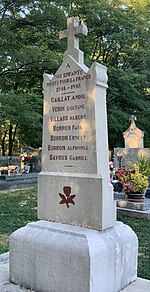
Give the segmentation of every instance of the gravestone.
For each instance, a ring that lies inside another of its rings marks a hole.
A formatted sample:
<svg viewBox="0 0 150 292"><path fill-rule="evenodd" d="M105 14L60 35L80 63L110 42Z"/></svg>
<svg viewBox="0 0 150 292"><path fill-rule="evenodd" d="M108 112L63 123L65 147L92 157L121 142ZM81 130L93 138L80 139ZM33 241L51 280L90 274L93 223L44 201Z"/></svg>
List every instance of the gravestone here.
<svg viewBox="0 0 150 292"><path fill-rule="evenodd" d="M113 199L112 188L109 182L109 163L107 133L106 100L107 77L106 68L95 62L89 70L83 63L83 53L79 49L79 40L78 35L87 35L87 28L83 25L78 25L78 20L72 18L68 20L68 27L66 31L60 33L61 38L67 37L68 43L67 50L64 56L63 62L54 76L52 75L44 74L44 122L43 135L42 158L42 171L39 176L39 186L38 217L41 219L47 219L53 221L67 223L80 226L94 228L100 230L113 226L115 222L115 203ZM107 216L107 209L109 208L109 216Z"/></svg>
<svg viewBox="0 0 150 292"><path fill-rule="evenodd" d="M140 130L140 129L136 127L135 120L136 122L136 118L133 114L130 119L131 120L131 124L129 128L123 133L123 135L125 142L125 148L144 148L144 142L143 140L144 136L144 132Z"/></svg>
<svg viewBox="0 0 150 292"><path fill-rule="evenodd" d="M123 166L129 168L131 168L134 163L138 164L141 156L143 156L149 158L150 158L150 149L148 148L144 148L144 132L139 129L135 124L136 118L133 114L130 119L131 121L130 127L123 133L124 140L125 146L124 148L114 148L114 159L115 167L116 169L121 167Z"/></svg>
<svg viewBox="0 0 150 292"><path fill-rule="evenodd" d="M97 292L101 291L108 292L118 292L136 279L137 269L137 238L132 229L122 223L116 222L116 210L112 187L109 180L108 145L106 103L107 73L105 67L95 62L89 70L84 64L83 52L79 51L79 36L87 34L87 29L84 24L79 25L78 18L71 17L67 22L67 30L60 33L60 38L67 38L67 49L64 55L64 60L55 75L44 74L44 80L43 84L44 96L43 134L42 157L42 170L39 175L38 198L38 218L42 220L28 224L12 234L10 245L10 280L25 287L42 292Z"/></svg>

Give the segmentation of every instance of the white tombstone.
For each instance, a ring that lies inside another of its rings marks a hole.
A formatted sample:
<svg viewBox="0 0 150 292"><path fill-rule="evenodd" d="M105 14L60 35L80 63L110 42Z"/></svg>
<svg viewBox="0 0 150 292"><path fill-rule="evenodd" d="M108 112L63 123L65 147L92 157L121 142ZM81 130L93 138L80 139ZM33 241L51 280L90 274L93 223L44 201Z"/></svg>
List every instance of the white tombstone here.
<svg viewBox="0 0 150 292"><path fill-rule="evenodd" d="M137 237L129 227L121 223L116 223L116 211L112 188L109 181L108 146L106 102L107 75L105 67L95 62L89 70L83 63L83 53L79 49L79 42L78 37L82 34L87 35L87 29L84 24L80 25L77 18L69 18L67 24L67 30L59 34L61 38L67 37L68 43L63 62L55 75L44 74L44 80L43 84L44 92L43 142L42 149L42 170L39 175L38 196L38 217L43 220L29 224L13 233L11 237L10 248L10 281L40 292L118 292L136 279L137 271Z"/></svg>
<svg viewBox="0 0 150 292"><path fill-rule="evenodd" d="M130 126L123 134L123 135L125 142L125 148L144 148L144 132L142 131L138 128L137 127L135 123L136 119L137 118L133 115L132 114L130 121L131 119L131 123Z"/></svg>
<svg viewBox="0 0 150 292"><path fill-rule="evenodd" d="M68 18L68 29L60 34L61 38L67 37L68 43L63 62L54 76L52 75L44 74L44 118L42 156L42 170L39 176L38 218L43 219L102 230L114 225L116 218L112 187L109 180L109 166L107 125L106 102L107 75L107 68L95 62L89 70L83 63L83 53L79 49L79 34L87 35L87 30L85 25L79 25L77 18ZM106 211L109 209L109 217Z"/></svg>

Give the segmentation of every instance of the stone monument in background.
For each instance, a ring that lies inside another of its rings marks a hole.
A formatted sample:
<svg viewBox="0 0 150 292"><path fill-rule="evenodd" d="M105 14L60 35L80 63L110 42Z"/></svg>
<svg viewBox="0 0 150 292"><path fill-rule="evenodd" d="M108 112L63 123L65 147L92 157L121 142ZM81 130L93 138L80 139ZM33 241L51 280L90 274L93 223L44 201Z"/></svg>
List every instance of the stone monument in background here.
<svg viewBox="0 0 150 292"><path fill-rule="evenodd" d="M135 163L138 164L139 160L141 156L146 156L144 157L150 158L150 149L146 148L144 148L144 132L139 129L135 124L136 118L133 114L130 119L131 121L130 127L123 133L125 148L115 148L114 151L114 161L115 167L116 169L121 167L123 166L129 168Z"/></svg>
<svg viewBox="0 0 150 292"><path fill-rule="evenodd" d="M131 119L131 124L129 128L123 133L123 135L125 142L125 148L144 148L144 132L142 131L138 128L137 127L135 123L136 119L137 118L133 115L132 114L130 121Z"/></svg>
<svg viewBox="0 0 150 292"><path fill-rule="evenodd" d="M38 218L42 220L28 224L12 234L10 244L10 281L32 289L37 292L118 292L137 278L137 238L131 228L120 222L116 223L116 210L112 187L109 176L106 100L107 78L106 67L94 62L90 69L86 67L84 63L83 52L79 50L79 36L87 34L87 27L83 24L79 25L78 18L71 17L67 22L67 29L60 33L60 38L67 38L67 47L62 64L54 75L45 74L43 83L44 95L43 135L42 156L42 170L39 175L38 196Z"/></svg>

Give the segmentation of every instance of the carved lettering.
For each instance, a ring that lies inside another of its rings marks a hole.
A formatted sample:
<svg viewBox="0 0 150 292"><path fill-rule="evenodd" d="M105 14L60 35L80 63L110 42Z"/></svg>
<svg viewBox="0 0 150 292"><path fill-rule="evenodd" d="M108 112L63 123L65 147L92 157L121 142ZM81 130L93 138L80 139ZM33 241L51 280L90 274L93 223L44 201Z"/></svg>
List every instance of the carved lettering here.
<svg viewBox="0 0 150 292"><path fill-rule="evenodd" d="M70 155L69 158L69 160L77 160L75 161L79 160L77 161L81 160L79 161L83 160L81 161L86 160L87 160L87 157L85 156L76 156Z"/></svg>
<svg viewBox="0 0 150 292"><path fill-rule="evenodd" d="M83 103L82 105L78 105L72 106L68 105L70 106L66 106L66 110L68 111L81 110L85 109L85 105Z"/></svg>
<svg viewBox="0 0 150 292"><path fill-rule="evenodd" d="M68 63L67 62L66 68L70 68L70 64Z"/></svg>
<svg viewBox="0 0 150 292"><path fill-rule="evenodd" d="M53 117L50 117L51 122L55 122L64 121L68 121L68 116L59 116L61 117L55 116L51 116Z"/></svg>
<svg viewBox="0 0 150 292"><path fill-rule="evenodd" d="M87 145L85 146L69 146L68 145L67 150L75 151L74 150L76 151L81 150L79 151L84 150L82 151L88 150L88 146Z"/></svg>
<svg viewBox="0 0 150 292"><path fill-rule="evenodd" d="M64 145L62 145L58 146L60 145L56 146L48 145L48 151L55 151L60 150L58 151L63 150L65 151L66 150L66 146Z"/></svg>
<svg viewBox="0 0 150 292"><path fill-rule="evenodd" d="M49 158L51 160L67 160L68 158L68 156L66 155L50 155Z"/></svg>
<svg viewBox="0 0 150 292"><path fill-rule="evenodd" d="M68 125L64 125L62 126L53 126L53 131L64 131L71 130L71 125L66 126Z"/></svg>
<svg viewBox="0 0 150 292"><path fill-rule="evenodd" d="M52 97L51 99L51 103L58 102L60 102L69 101L70 97L71 96L62 96L60 97Z"/></svg>
<svg viewBox="0 0 150 292"><path fill-rule="evenodd" d="M74 116L70 116L69 119L70 120L77 120L86 119L86 115L72 115Z"/></svg>
<svg viewBox="0 0 150 292"><path fill-rule="evenodd" d="M66 136L57 136L51 135L50 137L50 141L68 141L69 137L68 139L68 135Z"/></svg>
<svg viewBox="0 0 150 292"><path fill-rule="evenodd" d="M52 111L54 112L65 111L65 106L58 107L56 106L57 107L52 107Z"/></svg>

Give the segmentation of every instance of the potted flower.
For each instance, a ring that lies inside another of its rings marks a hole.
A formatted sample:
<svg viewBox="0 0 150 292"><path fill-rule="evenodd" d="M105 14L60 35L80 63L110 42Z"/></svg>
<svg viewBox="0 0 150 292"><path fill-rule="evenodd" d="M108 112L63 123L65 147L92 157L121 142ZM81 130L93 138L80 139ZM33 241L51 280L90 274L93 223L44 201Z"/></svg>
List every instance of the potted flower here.
<svg viewBox="0 0 150 292"><path fill-rule="evenodd" d="M135 164L134 164L132 169L125 169L127 168L119 169L117 170L116 174L119 180L122 182L124 191L126 193L128 201L138 201L142 202L144 199L144 192L148 185L148 180L147 176L146 176L141 173L140 174L139 166L138 166Z"/></svg>

